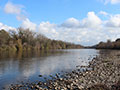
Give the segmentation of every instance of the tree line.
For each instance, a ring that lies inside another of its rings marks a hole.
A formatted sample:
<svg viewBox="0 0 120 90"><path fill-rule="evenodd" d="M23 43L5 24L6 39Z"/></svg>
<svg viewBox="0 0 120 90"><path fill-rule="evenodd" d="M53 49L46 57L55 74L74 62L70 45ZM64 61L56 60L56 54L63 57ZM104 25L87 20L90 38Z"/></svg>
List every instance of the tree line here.
<svg viewBox="0 0 120 90"><path fill-rule="evenodd" d="M116 39L115 41L107 40L107 42L100 42L99 44L92 46L92 48L101 49L120 49L120 38Z"/></svg>
<svg viewBox="0 0 120 90"><path fill-rule="evenodd" d="M20 51L25 50L23 51L34 50L42 50L57 49L65 49L76 48L80 48L84 47L80 45L76 45L72 43L60 41L61 40L52 40L41 34L40 33L38 34L34 32L29 30L29 29L18 28L17 30L11 30L7 31L3 29L1 30L0 31L0 51L8 51L12 50L16 51Z"/></svg>

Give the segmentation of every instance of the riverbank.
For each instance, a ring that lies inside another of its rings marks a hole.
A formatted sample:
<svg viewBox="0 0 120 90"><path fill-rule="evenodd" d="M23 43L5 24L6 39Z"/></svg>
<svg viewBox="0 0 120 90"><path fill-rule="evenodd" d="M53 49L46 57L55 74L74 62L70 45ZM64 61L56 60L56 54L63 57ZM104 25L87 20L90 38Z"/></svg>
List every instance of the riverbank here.
<svg viewBox="0 0 120 90"><path fill-rule="evenodd" d="M10 89L13 90L22 90L20 89L27 90L35 90L33 89L42 90L119 90L120 88L120 82L119 84L120 76L120 53L119 51L115 52L117 51L109 52L108 50L107 54L102 52L100 56L98 56L91 61L89 65L90 66L85 67L77 66L76 65L77 69L71 72L67 73L65 73L61 78L60 74L56 74L56 77L54 77L50 76L54 79L50 80L46 80L46 82L42 82L40 81L36 83L30 83L19 85L12 85ZM81 71L82 69L82 73ZM41 75L40 76L41 78Z"/></svg>
<svg viewBox="0 0 120 90"><path fill-rule="evenodd" d="M39 33L39 34L28 29L19 28L15 30L11 30L7 31L3 29L1 30L0 31L0 52L4 52L8 51L12 52L15 51L13 52L17 51L16 52L26 51L30 52L31 51L36 51L49 50L64 49L76 49L85 48L81 45L78 45L77 43L77 45L73 43L63 41L59 40L56 40L50 39L43 35Z"/></svg>

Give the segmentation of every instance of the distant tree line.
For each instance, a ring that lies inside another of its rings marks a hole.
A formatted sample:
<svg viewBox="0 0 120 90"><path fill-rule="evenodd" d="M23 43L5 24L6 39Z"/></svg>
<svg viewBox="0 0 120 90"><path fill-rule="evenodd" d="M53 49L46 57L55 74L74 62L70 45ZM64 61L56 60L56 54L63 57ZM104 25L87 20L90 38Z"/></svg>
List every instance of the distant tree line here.
<svg viewBox="0 0 120 90"><path fill-rule="evenodd" d="M57 49L63 49L78 48L82 48L82 46L80 45L76 45L72 43L65 42L58 40L52 40L48 38L41 34L38 34L34 32L29 30L29 29L18 28L17 30L9 30L7 33L7 31L2 29L1 31L0 29L0 51L11 51L9 50L19 51L26 50L24 51L31 50L42 50Z"/></svg>
<svg viewBox="0 0 120 90"><path fill-rule="evenodd" d="M120 38L116 39L116 40L112 42L111 40L107 40L107 42L101 42L98 44L94 46L92 46L92 48L101 49L120 49Z"/></svg>

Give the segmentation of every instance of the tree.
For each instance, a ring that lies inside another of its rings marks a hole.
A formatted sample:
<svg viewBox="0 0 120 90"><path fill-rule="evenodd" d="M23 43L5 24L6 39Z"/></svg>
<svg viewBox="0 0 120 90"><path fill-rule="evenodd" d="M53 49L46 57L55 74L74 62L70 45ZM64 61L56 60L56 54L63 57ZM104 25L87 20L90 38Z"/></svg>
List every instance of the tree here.
<svg viewBox="0 0 120 90"><path fill-rule="evenodd" d="M35 45L35 40L34 42L35 38L35 32L33 32L28 29L19 28L17 29L18 33L18 38L22 40L22 44L26 43L30 45Z"/></svg>
<svg viewBox="0 0 120 90"><path fill-rule="evenodd" d="M10 39L9 33L2 29L1 31L0 29L0 45L4 45L9 43L9 39Z"/></svg>

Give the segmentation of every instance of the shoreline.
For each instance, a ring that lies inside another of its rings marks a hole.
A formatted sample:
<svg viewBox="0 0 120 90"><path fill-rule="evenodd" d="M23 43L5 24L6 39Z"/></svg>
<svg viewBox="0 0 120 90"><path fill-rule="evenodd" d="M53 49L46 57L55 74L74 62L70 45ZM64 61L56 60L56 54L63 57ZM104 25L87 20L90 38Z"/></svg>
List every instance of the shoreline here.
<svg viewBox="0 0 120 90"><path fill-rule="evenodd" d="M67 73L62 77L58 74L57 73L55 78L54 76L52 80L47 80L46 82L42 82L40 81L37 83L31 83L20 85L15 85L11 86L10 90L22 90L20 89L27 90L35 90L33 89L42 90L75 90L116 90L120 89L120 70L120 61L119 56L120 58L120 52L114 52L116 51L110 52L108 50L109 54L106 54L104 53L99 56L98 56L91 61L87 67L84 67L85 69L84 68L82 73L80 70L82 67L77 67L78 69L71 71L73 72Z"/></svg>

